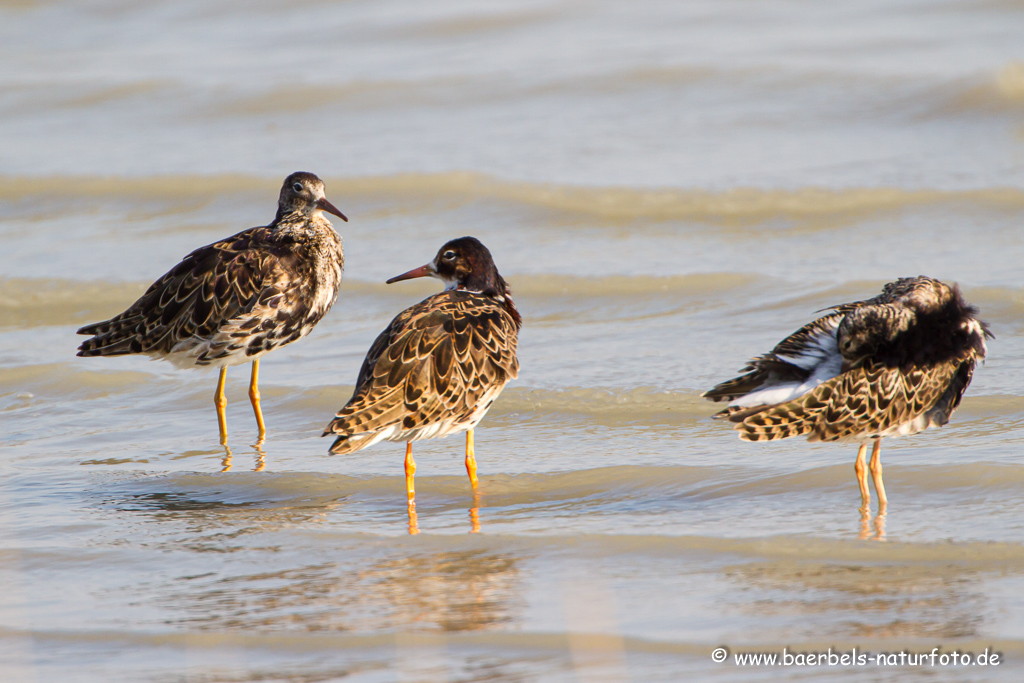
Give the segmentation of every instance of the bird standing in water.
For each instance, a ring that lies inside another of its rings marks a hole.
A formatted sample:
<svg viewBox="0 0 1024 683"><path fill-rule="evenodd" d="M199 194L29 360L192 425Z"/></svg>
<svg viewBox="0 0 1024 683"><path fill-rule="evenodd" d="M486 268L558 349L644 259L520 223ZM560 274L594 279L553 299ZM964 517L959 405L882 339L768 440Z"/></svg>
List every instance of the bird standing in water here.
<svg viewBox="0 0 1024 683"><path fill-rule="evenodd" d="M427 276L443 280L446 289L401 312L374 341L359 372L354 395L325 429L324 436L337 436L329 452L336 454L350 453L383 440L407 442L405 464L407 493L410 504L410 526L413 530L414 466L411 442L467 430L465 465L474 493L478 482L472 432L507 383L518 376L517 339L522 320L511 298L510 289L499 273L487 248L475 238L463 237L449 241L439 251L432 262L390 279L387 283Z"/></svg>
<svg viewBox="0 0 1024 683"><path fill-rule="evenodd" d="M900 279L884 286L881 294L871 299L832 307L832 312L808 324L782 341L770 353L754 358L742 371L748 373L716 386L702 395L713 401L729 400L729 406L713 417L730 419L745 441L765 441L807 434L809 441L860 441L855 470L862 498L862 511L868 511L870 500L865 462L867 445L874 443L869 468L879 501L880 516L887 506L880 455L882 437L909 435L947 422L969 384L977 361L985 359L988 326L977 318L977 309L966 303L958 288L924 276Z"/></svg>
<svg viewBox="0 0 1024 683"><path fill-rule="evenodd" d="M342 240L321 212L326 211L347 222L347 218L325 198L323 182L313 173L295 172L286 178L280 192L277 214L270 225L248 229L194 251L149 287L129 309L109 320L81 327L77 334L95 335L81 344L77 356L111 356L139 354L170 361L180 368L211 366L221 369L214 400L222 445L227 443L224 390L227 366L253 362L249 392L262 444L266 434L258 387L259 359L271 350L305 337L335 303L344 267Z"/></svg>

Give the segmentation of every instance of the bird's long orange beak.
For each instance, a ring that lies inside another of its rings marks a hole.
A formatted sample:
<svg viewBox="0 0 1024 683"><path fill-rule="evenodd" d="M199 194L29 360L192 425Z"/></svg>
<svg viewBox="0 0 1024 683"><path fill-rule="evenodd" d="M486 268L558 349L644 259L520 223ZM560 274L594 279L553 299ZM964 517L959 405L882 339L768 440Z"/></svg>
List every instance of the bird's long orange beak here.
<svg viewBox="0 0 1024 683"><path fill-rule="evenodd" d="M420 267L419 267L397 276L391 278L386 281L387 284L405 280L423 277L430 277L436 274L433 264L429 263Z"/></svg>
<svg viewBox="0 0 1024 683"><path fill-rule="evenodd" d="M342 219L343 221L348 222L348 220L346 216L325 198L321 198L317 201L316 205L319 209L332 214Z"/></svg>

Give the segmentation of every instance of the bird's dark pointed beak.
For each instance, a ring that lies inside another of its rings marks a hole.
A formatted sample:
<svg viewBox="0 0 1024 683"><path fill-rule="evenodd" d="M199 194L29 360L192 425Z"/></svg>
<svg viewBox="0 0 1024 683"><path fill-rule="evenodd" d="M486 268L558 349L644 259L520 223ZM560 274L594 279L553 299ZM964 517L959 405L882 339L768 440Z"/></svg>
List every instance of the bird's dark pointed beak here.
<svg viewBox="0 0 1024 683"><path fill-rule="evenodd" d="M332 204L324 197L317 200L316 204L317 208L332 214L342 219L343 221L348 222L347 217L343 214Z"/></svg>
<svg viewBox="0 0 1024 683"><path fill-rule="evenodd" d="M433 264L429 263L420 267L419 267L397 276L391 278L386 281L387 284L405 280L423 277L430 277L436 274Z"/></svg>

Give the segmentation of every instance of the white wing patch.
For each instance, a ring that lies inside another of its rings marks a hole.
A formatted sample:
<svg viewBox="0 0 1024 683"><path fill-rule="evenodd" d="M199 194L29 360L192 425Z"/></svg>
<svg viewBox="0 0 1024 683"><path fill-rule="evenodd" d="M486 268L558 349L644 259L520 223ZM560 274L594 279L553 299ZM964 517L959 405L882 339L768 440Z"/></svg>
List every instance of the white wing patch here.
<svg viewBox="0 0 1024 683"><path fill-rule="evenodd" d="M839 357L836 333L841 319L838 315L830 320L823 321L825 326L814 335L808 338L807 342L798 355L790 355L776 354L775 357L782 361L812 372L822 364Z"/></svg>
<svg viewBox="0 0 1024 683"><path fill-rule="evenodd" d="M812 390L824 382L840 374L842 367L842 357L839 352L836 332L841 318L837 317L818 333L808 339L807 343L797 355L774 355L777 359L810 372L810 376L802 383L792 382L773 384L739 397L729 404L730 407L748 408L765 405L775 405L795 399Z"/></svg>

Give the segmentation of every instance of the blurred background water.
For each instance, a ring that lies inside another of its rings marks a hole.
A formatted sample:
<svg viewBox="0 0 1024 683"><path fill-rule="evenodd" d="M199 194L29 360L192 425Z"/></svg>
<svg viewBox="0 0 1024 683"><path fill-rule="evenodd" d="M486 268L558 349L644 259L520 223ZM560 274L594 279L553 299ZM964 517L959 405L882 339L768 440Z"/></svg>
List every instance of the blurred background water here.
<svg viewBox="0 0 1024 683"><path fill-rule="evenodd" d="M1000 650L1003 667L901 669L909 680L1019 680L1024 659L1024 341L1024 4L1017 2L456 2L114 2L9 0L0 4L0 484L0 676L4 681L479 681L878 680L878 668L748 669L711 662L711 649ZM885 281L922 273L959 283L998 336L949 426L884 445L889 515L861 521L851 445L741 443L697 395L829 305L873 295ZM345 212L346 277L337 305L309 338L266 357L261 376L269 439L258 451L243 367L229 372L229 456L219 444L212 402L215 376L136 358L78 359L75 328L119 312L191 249L272 218L281 178L298 169L324 177L329 198ZM428 260L445 240L467 233L488 244L522 311L521 372L477 431L481 534L472 534L460 438L417 445L419 536L408 536L399 443L332 458L319 431L348 398L365 349L395 313L437 289L436 283L382 281Z"/></svg>

